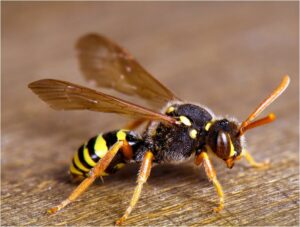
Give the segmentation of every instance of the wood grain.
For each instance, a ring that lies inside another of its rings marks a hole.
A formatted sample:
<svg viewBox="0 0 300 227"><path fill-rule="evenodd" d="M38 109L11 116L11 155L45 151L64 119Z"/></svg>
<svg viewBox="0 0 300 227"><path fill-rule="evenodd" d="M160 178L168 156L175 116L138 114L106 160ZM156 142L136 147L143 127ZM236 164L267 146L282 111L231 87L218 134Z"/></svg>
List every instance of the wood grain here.
<svg viewBox="0 0 300 227"><path fill-rule="evenodd" d="M225 163L215 161L215 167L225 193L225 210L217 215L211 209L217 205L217 197L212 184L208 182L202 168L194 169L192 162L179 165L167 165L154 168L137 206L125 225L150 225L164 226L185 225L191 226L208 225L253 225L257 226L274 225L282 226L299 225L299 77L299 21L299 2L144 2L67 2L2 2L2 71L1 92L2 96L1 197L1 225L77 225L112 225L124 212L134 189L138 166L133 165L105 179L105 183L97 182L76 202L52 217L45 214L46 209L66 198L76 185L71 183L67 171L73 153L82 142L100 132L122 127L124 119L114 115L85 112L55 112L42 103L27 87L28 83L41 78L55 78L93 87L85 82L79 71L74 49L75 40L89 32L102 33L124 46L154 75L181 98L208 106L218 115L232 115L242 120L276 87L285 73L291 75L291 84L287 91L264 113L275 112L278 118L276 122L247 133L248 148L257 160L270 159L272 165L268 170L251 169L244 160L230 170L225 167Z"/></svg>

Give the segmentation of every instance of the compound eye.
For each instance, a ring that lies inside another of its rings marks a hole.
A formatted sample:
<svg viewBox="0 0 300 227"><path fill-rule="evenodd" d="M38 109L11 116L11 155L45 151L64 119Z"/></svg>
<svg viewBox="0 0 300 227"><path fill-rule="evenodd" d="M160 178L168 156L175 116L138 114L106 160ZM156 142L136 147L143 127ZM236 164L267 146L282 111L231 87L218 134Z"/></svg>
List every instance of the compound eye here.
<svg viewBox="0 0 300 227"><path fill-rule="evenodd" d="M219 157L223 159L227 159L230 155L230 148L231 150L230 142L231 144L231 139L229 134L223 131L219 131L218 133L217 140L217 150L216 152Z"/></svg>

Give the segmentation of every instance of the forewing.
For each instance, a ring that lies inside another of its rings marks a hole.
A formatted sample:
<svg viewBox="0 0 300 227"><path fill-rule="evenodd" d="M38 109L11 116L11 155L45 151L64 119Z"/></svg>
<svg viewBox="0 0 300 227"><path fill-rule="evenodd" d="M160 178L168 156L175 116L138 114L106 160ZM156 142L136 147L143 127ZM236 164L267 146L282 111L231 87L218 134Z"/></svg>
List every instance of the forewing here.
<svg viewBox="0 0 300 227"><path fill-rule="evenodd" d="M128 115L133 117L146 119L153 120L157 120L166 122L170 123L174 123L174 119L165 115L155 112L151 110L125 101L85 87L71 83L63 81L50 79L43 79L29 84L29 88L33 90L41 99L50 105L53 109L60 110L76 110L85 109L93 111L115 113Z"/></svg>
<svg viewBox="0 0 300 227"><path fill-rule="evenodd" d="M80 66L83 73L87 80L95 81L98 86L114 89L118 91L132 96L136 95L147 100L153 105L157 107L160 107L170 100L178 99L173 93L152 76L143 68L140 65L127 51L110 40L100 35L94 34L90 34L83 37L78 41L77 46L79 53Z"/></svg>

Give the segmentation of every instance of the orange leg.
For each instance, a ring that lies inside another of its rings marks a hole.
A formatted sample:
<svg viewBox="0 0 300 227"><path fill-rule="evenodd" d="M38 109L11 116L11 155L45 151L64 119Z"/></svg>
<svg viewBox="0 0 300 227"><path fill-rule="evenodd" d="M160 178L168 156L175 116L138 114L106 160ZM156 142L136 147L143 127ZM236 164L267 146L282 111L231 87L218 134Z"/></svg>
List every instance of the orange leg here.
<svg viewBox="0 0 300 227"><path fill-rule="evenodd" d="M138 178L137 183L138 184L135 189L129 206L122 217L116 222L117 225L121 225L127 218L130 214L138 201L138 200L140 196L143 185L147 180L150 174L152 163L153 158L153 154L151 151L147 151L144 156L142 164L140 168L139 174Z"/></svg>
<svg viewBox="0 0 300 227"><path fill-rule="evenodd" d="M246 159L251 166L257 168L265 168L269 166L269 160L264 161L266 162L261 162L259 163L254 160L254 159L247 150L243 150L241 155L246 158Z"/></svg>
<svg viewBox="0 0 300 227"><path fill-rule="evenodd" d="M205 170L206 174L210 181L212 181L217 192L219 199L219 206L215 208L214 209L215 212L217 212L221 211L224 207L224 196L221 184L219 182L217 179L216 175L216 171L215 171L213 166L206 152L201 152L195 159L195 164L198 165L202 164L203 163Z"/></svg>
<svg viewBox="0 0 300 227"><path fill-rule="evenodd" d="M118 141L113 146L102 159L99 160L99 161L94 168L93 167L89 173L89 177L88 177L82 181L78 187L70 194L68 198L63 201L58 205L52 208L47 211L50 215L51 214L55 213L63 208L75 200L93 183L97 177L101 176L101 173L103 173L117 153L124 143L124 141Z"/></svg>

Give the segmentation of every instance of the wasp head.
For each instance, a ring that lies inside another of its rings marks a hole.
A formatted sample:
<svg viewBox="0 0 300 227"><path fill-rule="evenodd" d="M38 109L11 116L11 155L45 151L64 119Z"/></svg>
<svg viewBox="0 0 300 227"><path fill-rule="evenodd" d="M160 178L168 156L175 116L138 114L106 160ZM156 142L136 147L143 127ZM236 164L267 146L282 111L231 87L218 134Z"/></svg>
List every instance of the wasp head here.
<svg viewBox="0 0 300 227"><path fill-rule="evenodd" d="M217 120L213 122L208 123L209 128L208 129L207 145L218 157L226 161L228 167L232 168L235 160L240 158L242 154L243 148L243 134L250 129L267 124L275 120L275 114L271 113L266 116L266 117L256 120L255 119L260 113L276 99L277 99L288 86L290 82L290 79L288 75L285 75L277 88L261 103L258 106L248 117L248 118L239 125L236 121L230 121L226 119Z"/></svg>
<svg viewBox="0 0 300 227"><path fill-rule="evenodd" d="M212 151L220 158L226 162L228 168L232 168L236 159L240 156L243 148L243 137L239 135L239 124L234 121L230 121L226 119L220 119L222 120L217 120L213 122L208 131L207 144Z"/></svg>

